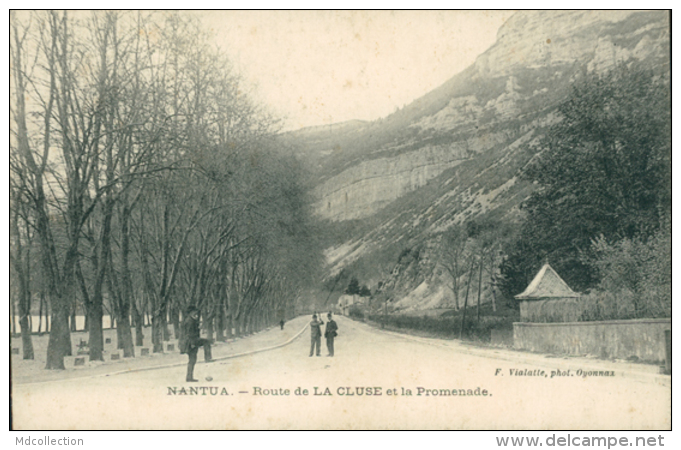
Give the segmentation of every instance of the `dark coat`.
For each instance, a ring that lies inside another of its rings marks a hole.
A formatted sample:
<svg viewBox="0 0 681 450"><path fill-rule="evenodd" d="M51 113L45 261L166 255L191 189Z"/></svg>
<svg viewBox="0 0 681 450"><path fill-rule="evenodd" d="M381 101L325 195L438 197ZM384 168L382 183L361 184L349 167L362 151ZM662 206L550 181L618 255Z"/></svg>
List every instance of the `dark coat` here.
<svg viewBox="0 0 681 450"><path fill-rule="evenodd" d="M201 337L200 334L199 319L195 319L189 315L188 317L184 319L182 326L182 338L179 343L180 352L184 354L195 348L199 347Z"/></svg>
<svg viewBox="0 0 681 450"><path fill-rule="evenodd" d="M333 319L330 319L327 324L326 327L324 336L327 338L332 338L337 336L337 333L338 327L336 323Z"/></svg>

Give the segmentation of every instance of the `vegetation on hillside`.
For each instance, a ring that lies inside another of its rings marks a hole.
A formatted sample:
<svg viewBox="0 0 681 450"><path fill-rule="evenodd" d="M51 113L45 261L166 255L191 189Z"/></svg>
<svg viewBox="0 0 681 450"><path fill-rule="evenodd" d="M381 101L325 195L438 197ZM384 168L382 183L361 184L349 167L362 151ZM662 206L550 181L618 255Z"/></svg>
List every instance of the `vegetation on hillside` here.
<svg viewBox="0 0 681 450"><path fill-rule="evenodd" d="M621 66L604 75L590 74L575 84L572 94L559 108L562 120L549 129L540 143L540 151L522 172L522 177L538 187L521 207L525 214L518 240L506 247L507 258L502 265L503 291L508 297L520 293L543 262L548 261L572 287L583 292L590 288L613 297L634 296L630 311L614 315L639 317L662 314L669 310L671 298L663 292L671 288L671 253L664 248L671 240L671 117L669 78L646 69ZM652 305L652 292L663 296Z"/></svg>
<svg viewBox="0 0 681 450"><path fill-rule="evenodd" d="M582 320L669 316L671 300L671 166L669 80L649 70L633 67L620 67L605 75L586 74L559 108L561 120L541 131L541 139L528 143L509 155L513 164L493 165L494 170L470 171L475 165L473 160L448 171L416 193L406 195L369 220L374 223L389 223L391 228L383 227L383 242L393 242L392 231L403 237L401 247L391 249L390 245L377 249L344 270L347 277L358 273L381 285L367 305L365 313L379 315L402 311L394 305L423 283L445 283L451 296L440 303L440 308L450 307L461 315L460 323L479 323L478 303L518 308L514 296L524 290L544 262L548 261L574 289L584 294ZM526 200L519 205L519 213L510 218L511 207L466 216L460 213L467 205L445 204L435 207L428 201L438 198L438 180L448 178L457 180L456 189L488 184L479 178L503 172L508 179L514 171L522 184L531 188ZM446 230L418 239L435 222L443 223L443 217L459 217ZM428 220L414 219L428 209ZM451 208L449 213L437 211L445 205ZM389 222L385 219L391 215L400 219ZM398 227L406 221L411 228ZM466 335L465 330L457 327L457 332Z"/></svg>

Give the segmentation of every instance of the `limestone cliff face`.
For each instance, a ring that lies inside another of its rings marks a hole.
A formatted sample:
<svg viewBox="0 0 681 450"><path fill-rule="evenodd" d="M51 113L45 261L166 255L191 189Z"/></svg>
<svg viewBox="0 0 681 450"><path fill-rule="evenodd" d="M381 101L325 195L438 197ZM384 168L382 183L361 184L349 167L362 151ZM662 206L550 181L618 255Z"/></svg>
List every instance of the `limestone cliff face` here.
<svg viewBox="0 0 681 450"><path fill-rule="evenodd" d="M331 170L321 178L314 192L316 200L314 210L319 217L336 221L359 219L373 215L401 197L435 181L444 172L466 161L470 161L514 142L537 126L567 94L571 82L580 70L605 71L617 64L650 58L664 59L669 43L668 15L662 12L610 11L523 11L512 16L499 30L496 43L476 60L474 65L445 84L392 116L348 132L343 145L336 146L348 154L342 170ZM335 154L327 147L319 149L320 166L329 153L334 165L345 157L340 151Z"/></svg>
<svg viewBox="0 0 681 450"><path fill-rule="evenodd" d="M633 15L635 11L523 11L512 16L498 31L496 43L486 52L478 58L475 64L478 74L487 77L508 76L520 69L539 68L569 64L579 61L592 60L601 40L610 41L617 38L616 24L624 22ZM611 53L604 55L606 64L613 64L619 55Z"/></svg>
<svg viewBox="0 0 681 450"><path fill-rule="evenodd" d="M320 199L315 206L316 213L333 220L345 220L361 218L372 214L392 201L409 192L425 185L427 181L438 175L448 168L455 166L465 157L460 145L440 147L426 147L392 157L379 158L361 162L355 166L333 177L315 189L315 197Z"/></svg>
<svg viewBox="0 0 681 450"><path fill-rule="evenodd" d="M315 211L320 218L340 223L327 224L333 238L325 252L328 276L351 272L374 289L380 280L381 294L392 311L406 311L452 307L451 280L437 267L438 243L443 231L476 217L487 216L510 222L522 215L519 206L536 188L518 175L539 150L538 143L549 126L561 121L558 107L569 95L575 80L587 72L604 73L617 65L642 65L661 75L670 71L670 44L669 13L657 11L526 11L515 14L499 29L497 40L473 65L428 94L390 116L376 121L344 124L322 133L312 129L297 142L314 170ZM496 298L491 278L481 284L480 304ZM342 221L360 219L349 224Z"/></svg>

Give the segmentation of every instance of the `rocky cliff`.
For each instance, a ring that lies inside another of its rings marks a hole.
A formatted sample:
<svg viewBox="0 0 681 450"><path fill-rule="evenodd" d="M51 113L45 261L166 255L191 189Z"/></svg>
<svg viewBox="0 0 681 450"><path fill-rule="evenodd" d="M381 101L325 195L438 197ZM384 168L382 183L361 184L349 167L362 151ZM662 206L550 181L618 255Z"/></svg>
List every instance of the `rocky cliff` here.
<svg viewBox="0 0 681 450"><path fill-rule="evenodd" d="M410 248L451 225L476 215L489 214L510 218L517 212L517 206L533 188L517 180L517 172L537 152L533 145L547 126L559 120L556 108L567 96L575 79L586 71L604 72L616 65L643 61L646 65L668 67L670 60L669 16L667 12L618 11L524 11L515 14L499 29L496 43L478 58L473 65L428 94L388 117L372 122L349 123L334 130L305 130L288 135L312 164L314 175L314 210L318 217L333 222L360 219L364 224L355 235L329 248L327 254L331 274L350 266L370 271L405 248Z"/></svg>
<svg viewBox="0 0 681 450"><path fill-rule="evenodd" d="M314 148L323 176L315 190L315 211L319 216L333 220L347 220L370 216L404 194L422 187L447 169L503 143L511 143L522 134L518 128L524 128L540 115L545 114L564 97L574 76L581 70L604 71L618 63L647 59L663 60L668 51L669 33L667 15L663 12L609 11L526 11L515 14L499 29L497 42L476 60L475 64L434 91L386 119L361 127L362 122L338 127L335 136L325 143L328 148ZM304 130L299 135L313 141L314 130ZM383 130L393 130L382 140Z"/></svg>

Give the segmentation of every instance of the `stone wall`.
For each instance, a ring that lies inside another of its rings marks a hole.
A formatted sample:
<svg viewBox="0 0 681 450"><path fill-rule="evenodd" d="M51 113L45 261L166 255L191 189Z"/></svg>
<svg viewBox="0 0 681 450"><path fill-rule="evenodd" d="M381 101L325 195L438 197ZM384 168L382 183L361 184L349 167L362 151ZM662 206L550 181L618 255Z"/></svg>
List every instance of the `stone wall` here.
<svg viewBox="0 0 681 450"><path fill-rule="evenodd" d="M665 347L664 330L671 330L671 319L644 319L594 322L546 323L514 323L514 348L544 353L579 355L592 355L603 358L631 359L636 358L642 361L659 363L665 360Z"/></svg>
<svg viewBox="0 0 681 450"><path fill-rule="evenodd" d="M584 309L584 304L576 298L564 298L560 299L526 300L520 301L520 317L523 322L574 322L578 321Z"/></svg>

